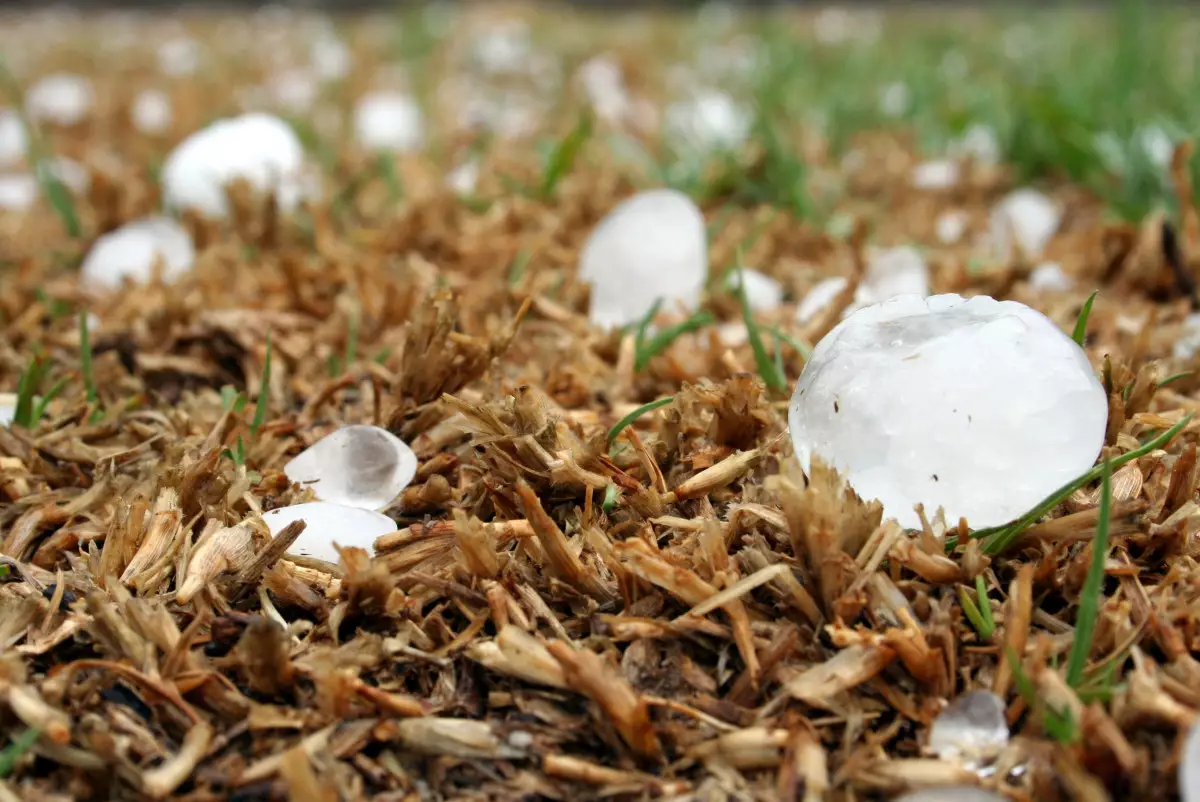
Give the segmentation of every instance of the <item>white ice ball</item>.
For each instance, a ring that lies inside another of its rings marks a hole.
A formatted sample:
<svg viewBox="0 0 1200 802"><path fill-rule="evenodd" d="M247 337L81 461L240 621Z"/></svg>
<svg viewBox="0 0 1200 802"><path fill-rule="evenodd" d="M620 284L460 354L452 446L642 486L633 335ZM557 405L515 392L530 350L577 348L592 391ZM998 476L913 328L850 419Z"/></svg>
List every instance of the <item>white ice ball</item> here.
<svg viewBox="0 0 1200 802"><path fill-rule="evenodd" d="M846 287L849 281L844 277L839 276L823 279L811 288L798 305L795 314L795 320L797 324L803 325L808 323L827 307Z"/></svg>
<svg viewBox="0 0 1200 802"><path fill-rule="evenodd" d="M818 343L795 388L788 415L796 454L807 471L814 453L840 470L862 497L881 500L887 514L909 528L920 525L913 506L921 502L930 515L941 505L951 522L965 516L973 527L997 526L1019 516L1060 486L1091 467L1104 442L1108 399L1084 352L1046 316L1021 304L982 296L966 300L955 294L929 297L901 296L852 314Z"/></svg>
<svg viewBox="0 0 1200 802"><path fill-rule="evenodd" d="M939 215L935 223L935 232L938 240L944 244L953 244L959 242L965 232L969 218L968 214L962 210L947 210Z"/></svg>
<svg viewBox="0 0 1200 802"><path fill-rule="evenodd" d="M135 96L131 108L131 118L134 125L141 133L152 135L162 134L170 128L173 117L171 99L161 90L147 89L140 92Z"/></svg>
<svg viewBox="0 0 1200 802"><path fill-rule="evenodd" d="M413 150L420 145L423 137L423 117L420 107L412 97L404 93L389 91L382 91L367 94L359 100L354 112L354 128L357 140L368 150L396 151L401 152Z"/></svg>
<svg viewBox="0 0 1200 802"><path fill-rule="evenodd" d="M1018 247L1028 258L1040 255L1059 227L1060 213L1056 204L1047 196L1036 190L1024 188L1014 191L1001 200L993 210L990 219L991 238L998 254L1005 259L1014 258Z"/></svg>
<svg viewBox="0 0 1200 802"><path fill-rule="evenodd" d="M1071 290L1075 283L1057 262L1047 262L1036 267L1030 274L1028 281L1031 288L1040 292L1065 292Z"/></svg>
<svg viewBox="0 0 1200 802"><path fill-rule="evenodd" d="M0 174L0 211L17 212L25 211L33 206L37 199L39 191L39 186L35 177L28 173Z"/></svg>
<svg viewBox="0 0 1200 802"><path fill-rule="evenodd" d="M734 101L731 96L718 90L700 90L688 99L677 101L667 107L664 118L668 136L678 141L685 148L702 151L735 149L745 141L749 134L751 122L749 112Z"/></svg>
<svg viewBox="0 0 1200 802"><path fill-rule="evenodd" d="M44 77L35 82L26 92L26 112L32 120L67 126L74 125L84 120L89 113L94 102L94 93L91 82L83 76L65 73L55 73Z"/></svg>
<svg viewBox="0 0 1200 802"><path fill-rule="evenodd" d="M378 510L386 508L413 481L419 462L409 446L385 429L368 425L350 425L342 427L313 444L286 464L285 473L292 482L311 488L320 499L349 506Z"/></svg>
<svg viewBox="0 0 1200 802"><path fill-rule="evenodd" d="M118 289L127 278L134 283L145 283L152 278L156 265L160 265L163 281L172 282L191 269L195 259L195 251L189 232L173 219L163 216L155 216L131 222L98 238L82 262L80 278L83 285L96 289Z"/></svg>
<svg viewBox="0 0 1200 802"><path fill-rule="evenodd" d="M362 548L373 557L375 540L398 529L392 518L370 510L321 501L278 508L264 513L263 518L272 536L278 536L286 526L297 520L305 520L306 527L286 553L294 555L308 557L335 564L341 560L335 546Z"/></svg>
<svg viewBox="0 0 1200 802"><path fill-rule="evenodd" d="M960 172L958 163L950 159L939 159L919 163L913 168L910 175L910 183L916 189L928 191L937 191L950 189L958 184Z"/></svg>
<svg viewBox="0 0 1200 802"><path fill-rule="evenodd" d="M1200 719L1190 729L1185 741L1179 763L1178 777L1181 802L1200 802Z"/></svg>
<svg viewBox="0 0 1200 802"><path fill-rule="evenodd" d="M592 286L589 320L599 327L617 327L636 322L643 318L659 299L663 302L663 311L694 310L699 304L708 274L707 244L704 217L690 197L671 189L655 189L642 192L618 204L594 229L580 251L579 277Z"/></svg>
<svg viewBox="0 0 1200 802"><path fill-rule="evenodd" d="M911 294L921 296L929 295L929 272L924 258L918 250L910 245L890 248L869 248L867 252L867 266L855 295L854 304L856 308L884 301L895 296Z"/></svg>
<svg viewBox="0 0 1200 802"><path fill-rule="evenodd" d="M28 138L24 123L18 113L14 109L0 109L0 168L11 166L25 158L28 148Z"/></svg>
<svg viewBox="0 0 1200 802"><path fill-rule="evenodd" d="M165 41L157 47L157 58L160 71L169 76L186 76L194 74L199 66L200 58L200 45L193 39L181 36Z"/></svg>
<svg viewBox="0 0 1200 802"><path fill-rule="evenodd" d="M225 187L235 180L243 179L259 192L275 192L280 210L289 211L297 206L304 192L304 154L302 144L294 132L284 121L267 114L253 113L220 120L188 136L169 154L162 168L163 202L170 209L181 210L191 208L209 217L220 218L229 214Z"/></svg>
<svg viewBox="0 0 1200 802"><path fill-rule="evenodd" d="M727 275L725 280L726 288L735 293L744 278L745 292L748 303L752 310L758 312L768 312L778 308L783 303L783 288L779 281L768 275L759 271L751 269L744 269L740 271L730 271Z"/></svg>

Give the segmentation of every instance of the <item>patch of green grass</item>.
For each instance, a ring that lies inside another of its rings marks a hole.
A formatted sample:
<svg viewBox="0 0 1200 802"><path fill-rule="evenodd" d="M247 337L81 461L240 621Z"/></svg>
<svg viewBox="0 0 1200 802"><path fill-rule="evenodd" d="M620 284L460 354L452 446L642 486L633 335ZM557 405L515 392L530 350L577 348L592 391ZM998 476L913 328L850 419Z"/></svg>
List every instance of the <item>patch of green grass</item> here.
<svg viewBox="0 0 1200 802"><path fill-rule="evenodd" d="M716 320L708 311L700 311L681 322L665 328L646 338L643 334L636 347L635 370L640 371L644 369L653 358L665 350L679 337L686 333L697 331L711 324Z"/></svg>
<svg viewBox="0 0 1200 802"><path fill-rule="evenodd" d="M976 605L969 595L965 587L959 586L958 593L960 605L965 615L983 641L990 640L995 631L994 622L989 623L983 612L985 596L979 596L980 604ZM990 619L990 605L987 614Z"/></svg>
<svg viewBox="0 0 1200 802"><path fill-rule="evenodd" d="M1186 372L1177 373L1167 377L1156 384L1157 389L1160 389L1185 378L1192 375L1192 371L1184 371Z"/></svg>
<svg viewBox="0 0 1200 802"><path fill-rule="evenodd" d="M12 421L15 425L32 431L44 416L51 401L60 394L66 384L66 378L59 379L45 394L39 394L49 371L49 362L39 355L34 355L18 377L17 400Z"/></svg>
<svg viewBox="0 0 1200 802"><path fill-rule="evenodd" d="M1084 303L1078 316L1073 331L1072 338L1081 348L1085 344L1088 320L1096 297L1098 293L1098 290L1092 293Z"/></svg>
<svg viewBox="0 0 1200 802"><path fill-rule="evenodd" d="M30 750L36 743L40 735L37 730L30 728L17 735L7 747L0 751L0 779L11 774L20 758Z"/></svg>
<svg viewBox="0 0 1200 802"><path fill-rule="evenodd" d="M604 497L600 507L604 512L609 513L615 508L618 495L618 487L614 484L609 484L605 489Z"/></svg>
<svg viewBox="0 0 1200 802"><path fill-rule="evenodd" d="M747 297L742 269L742 260L740 249L737 254L736 270L738 270L737 293L741 303L743 316L758 372L769 389L782 393L787 391L787 380L781 367L770 358L763 343L759 327L755 319Z"/></svg>
<svg viewBox="0 0 1200 802"><path fill-rule="evenodd" d="M674 396L668 396L642 405L632 411L621 419L609 430L607 439L610 447L622 431L643 415L665 406L674 400Z"/></svg>
<svg viewBox="0 0 1200 802"><path fill-rule="evenodd" d="M520 281L524 274L532 255L531 251L526 248L520 248L514 256L513 260L509 267L507 281L509 287L514 286Z"/></svg>
<svg viewBox="0 0 1200 802"><path fill-rule="evenodd" d="M1067 681L1074 689L1082 685L1086 666L1091 652L1093 638L1100 607L1108 552L1108 541L1111 513L1111 465L1106 460L1102 465L1102 479L1098 518L1095 537L1092 544L1092 561L1081 592L1074 637L1068 661Z"/></svg>
<svg viewBox="0 0 1200 802"><path fill-rule="evenodd" d="M254 416L250 428L251 437L256 439L259 431L265 422L269 404L272 354L272 340L269 331L266 340L266 351Z"/></svg>
<svg viewBox="0 0 1200 802"><path fill-rule="evenodd" d="M81 374L85 389L86 398L89 405L93 407L92 416L102 417L103 413L98 407L98 396L93 373L93 355L86 310L81 310L79 314L80 338L80 354Z"/></svg>
<svg viewBox="0 0 1200 802"><path fill-rule="evenodd" d="M390 204L395 205L403 198L403 186L396 168L394 155L382 151L376 158L376 170L386 186L388 191L388 199Z"/></svg>
<svg viewBox="0 0 1200 802"><path fill-rule="evenodd" d="M539 188L539 193L544 200L552 198L558 184L565 175L569 173L585 144L592 134L594 123L593 116L590 111L585 109L580 115L572 129L553 147L545 163Z"/></svg>
<svg viewBox="0 0 1200 802"><path fill-rule="evenodd" d="M1048 735L1063 744L1075 743L1079 735L1078 727L1069 711L1058 711L1046 704L1038 695L1032 680L1025 672L1018 656L1011 646L1006 646L1006 657L1012 671L1018 691L1031 710L1040 711L1043 727Z"/></svg>

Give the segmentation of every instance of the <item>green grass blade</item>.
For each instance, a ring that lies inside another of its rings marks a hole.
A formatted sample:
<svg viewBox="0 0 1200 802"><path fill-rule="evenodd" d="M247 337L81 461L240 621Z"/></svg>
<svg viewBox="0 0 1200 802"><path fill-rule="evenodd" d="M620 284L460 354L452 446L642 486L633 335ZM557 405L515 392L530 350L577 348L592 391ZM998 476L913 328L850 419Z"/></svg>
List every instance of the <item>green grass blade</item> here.
<svg viewBox="0 0 1200 802"><path fill-rule="evenodd" d="M1098 290L1092 293L1085 302L1082 307L1079 314L1073 331L1072 338L1078 345L1082 347L1086 339L1087 324Z"/></svg>
<svg viewBox="0 0 1200 802"><path fill-rule="evenodd" d="M996 625L989 600L986 584L983 577L980 575L975 576L975 584L980 613L983 622L988 631L984 638L988 638L996 631Z"/></svg>
<svg viewBox="0 0 1200 802"><path fill-rule="evenodd" d="M1038 696L1035 686L1021 664L1019 657L1011 646L1006 646L1006 657L1011 669L1018 691L1030 709L1041 710L1043 727L1050 736L1061 743L1068 744L1076 741L1077 729L1068 711L1061 712L1044 703Z"/></svg>
<svg viewBox="0 0 1200 802"><path fill-rule="evenodd" d="M67 381L66 376L54 384L48 392L43 396L36 399L31 422L34 426L45 416L48 406L61 392L65 388Z"/></svg>
<svg viewBox="0 0 1200 802"><path fill-rule="evenodd" d="M403 187L392 155L387 153L379 153L376 163L378 172L387 187L389 202L394 205L403 198Z"/></svg>
<svg viewBox="0 0 1200 802"><path fill-rule="evenodd" d="M266 353L255 412L250 431L252 438L256 438L259 431L265 422L269 403L272 350L272 343L270 333L268 333L266 343Z"/></svg>
<svg viewBox="0 0 1200 802"><path fill-rule="evenodd" d="M646 332L662 306L663 298L657 298L643 317L636 325L634 329L635 333L635 353L641 350L646 336Z"/></svg>
<svg viewBox="0 0 1200 802"><path fill-rule="evenodd" d="M600 508L607 513L612 511L616 504L618 493L618 487L614 484L609 484L605 489L604 497Z"/></svg>
<svg viewBox="0 0 1200 802"><path fill-rule="evenodd" d="M11 774L20 758L35 745L40 735L37 730L30 728L25 730L14 738L11 744L0 751L0 779Z"/></svg>
<svg viewBox="0 0 1200 802"><path fill-rule="evenodd" d="M988 628L982 616L981 610L971 599L965 587L959 586L958 591L960 605L965 615L982 640L986 640L990 639L992 633Z"/></svg>
<svg viewBox="0 0 1200 802"><path fill-rule="evenodd" d="M584 145L591 135L593 128L592 114L586 109L580 116L572 130L561 140L557 143L547 159L540 186L540 193L543 198L549 198L565 174L569 173Z"/></svg>
<svg viewBox="0 0 1200 802"><path fill-rule="evenodd" d="M523 276L530 260L532 255L530 249L522 248L515 255L509 268L507 282L509 286L515 286Z"/></svg>
<svg viewBox="0 0 1200 802"><path fill-rule="evenodd" d="M1090 655L1103 586L1108 547L1108 541L1111 513L1111 465L1106 461L1103 465L1101 492L1096 534L1092 545L1093 551L1091 564L1082 589L1077 618L1075 634L1068 660L1067 683L1077 689L1082 683L1087 662Z"/></svg>
<svg viewBox="0 0 1200 802"><path fill-rule="evenodd" d="M1174 374L1162 380L1157 384L1156 389L1160 389L1185 378L1192 375L1192 371L1183 372Z"/></svg>
<svg viewBox="0 0 1200 802"><path fill-rule="evenodd" d="M639 371L644 369L649 363L652 358L663 351L680 336L686 333L696 331L714 322L713 316L708 311L700 311L682 322L661 330L647 340L643 340L636 350L635 365L635 370Z"/></svg>
<svg viewBox="0 0 1200 802"><path fill-rule="evenodd" d="M360 317L356 308L350 315L348 326L348 331L344 362L347 369L356 361L358 348Z"/></svg>
<svg viewBox="0 0 1200 802"><path fill-rule="evenodd" d="M610 446L622 431L636 420L643 415L667 405L674 400L674 396L668 396L648 403L641 406L632 411L617 422L608 432L608 442Z"/></svg>
<svg viewBox="0 0 1200 802"><path fill-rule="evenodd" d="M746 292L742 264L740 248L736 258L736 268L738 272L737 293L741 304L744 320L758 371L767 387L778 392L785 392L787 388L786 377L779 371L769 355L763 343L759 327L753 316Z"/></svg>

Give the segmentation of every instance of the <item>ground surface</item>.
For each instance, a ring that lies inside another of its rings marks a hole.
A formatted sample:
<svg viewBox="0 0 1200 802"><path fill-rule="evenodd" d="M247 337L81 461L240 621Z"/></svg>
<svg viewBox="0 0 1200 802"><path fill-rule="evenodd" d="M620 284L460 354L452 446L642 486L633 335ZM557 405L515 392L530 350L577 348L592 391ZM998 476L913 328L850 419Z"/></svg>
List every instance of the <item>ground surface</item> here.
<svg viewBox="0 0 1200 802"><path fill-rule="evenodd" d="M41 73L74 69L93 79L98 99L88 123L42 130L40 147L88 166L90 189L0 217L0 388L39 397L36 419L0 432L0 715L0 799L518 798L887 799L912 786L980 782L1018 800L1176 798L1180 746L1199 706L1196 422L1152 443L1198 407L1192 362L1173 356L1200 257L1186 146L1167 167L1132 145L1140 126L1158 125L1176 142L1192 123L1196 24L1134 10L1122 18L1056 15L1013 21L973 14L851 18L840 43L818 43L814 17L589 17L493 9L338 21L356 59L350 75L323 88L311 108L287 111L325 175L325 199L289 217L242 193L231 226L190 220L201 254L181 282L91 297L74 275L93 238L158 206L157 167L172 144L210 119L273 101L254 91L278 66L302 62L317 25L284 13L215 19L5 17L0 26L12 100ZM795 382L808 346L834 323L838 309L799 327L790 310L820 278L858 275L866 244L921 244L937 290L1011 297L1035 305L1070 332L1091 290L1101 290L1087 324L1089 354L1112 396L1106 458L1139 453L1113 476L1104 579L1085 591L1103 498L1096 475L1035 525L979 537L935 522L926 532L900 532L823 470L800 474L786 432L787 389L769 389L760 374ZM591 330L574 257L588 230L624 195L666 181L693 194L710 220L712 289L704 307L719 323L740 320L739 305L719 281L736 256L783 282L786 306L757 320L767 354L722 345L708 323L649 353L634 335ZM336 567L277 559L257 521L259 512L305 498L280 472L289 457L343 423L384 424L414 446L422 466L391 512L401 529ZM698 159L646 129L582 124L574 68L599 51L616 55L632 89L657 109L690 79L757 106L750 143L731 156ZM995 199L1030 181L1064 204L1063 225L1046 252L1074 281L1075 290L1038 293L1028 286L1029 260L996 260L978 245ZM921 751L943 702L981 687L1005 700L1014 737L985 776ZM427 150L390 159L362 154L349 139L345 116L365 87L393 82L419 94L430 117ZM909 171L976 121L998 132L1000 161L973 165L956 188L912 190ZM486 78L468 64L473 35L515 15L531 21L537 68ZM458 130L455 113L473 82L503 87L506 108L529 107L533 131L511 140ZM173 127L160 137L135 133L127 118L131 97L144 87L164 88L176 105ZM195 76L164 77L156 66L157 45L186 31L207 54ZM479 186L463 198L444 187L444 174L473 156L481 160ZM934 221L951 208L969 215L962 244L939 243ZM1071 657L1081 613L1098 613L1089 654ZM899 80L910 103L896 116L880 111L880 90ZM674 398L610 439L609 429L644 403ZM201 536L228 538L199 564ZM99 319L82 344L80 311ZM178 598L190 574L205 590Z"/></svg>

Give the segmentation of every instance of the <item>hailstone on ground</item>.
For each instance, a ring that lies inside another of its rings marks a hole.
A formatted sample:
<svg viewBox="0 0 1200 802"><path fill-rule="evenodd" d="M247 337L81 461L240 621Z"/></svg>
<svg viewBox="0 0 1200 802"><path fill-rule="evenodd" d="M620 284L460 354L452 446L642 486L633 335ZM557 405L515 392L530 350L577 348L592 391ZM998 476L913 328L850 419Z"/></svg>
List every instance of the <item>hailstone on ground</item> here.
<svg viewBox="0 0 1200 802"><path fill-rule="evenodd" d="M1178 776L1180 796L1183 802L1200 802L1200 720L1191 727L1184 743L1180 759Z"/></svg>
<svg viewBox="0 0 1200 802"><path fill-rule="evenodd" d="M69 126L82 122L90 112L94 101L94 92L90 81L82 76L65 73L56 73L41 78L28 89L26 95L26 110L31 120Z"/></svg>
<svg viewBox="0 0 1200 802"><path fill-rule="evenodd" d="M380 91L365 95L359 100L354 112L354 128L357 139L366 149L403 152L415 149L420 145L423 135L423 122L421 109L413 98L404 93L392 91Z"/></svg>
<svg viewBox="0 0 1200 802"><path fill-rule="evenodd" d="M1184 320L1180 333L1173 348L1173 355L1176 359L1191 360L1200 350L1200 312L1189 314Z"/></svg>
<svg viewBox="0 0 1200 802"><path fill-rule="evenodd" d="M170 209L181 210L191 208L209 217L220 218L228 214L226 187L237 179L245 180L258 192L274 192L281 211L290 211L297 206L303 194L304 182L304 152L300 141L293 130L281 119L263 113L252 113L219 120L187 137L169 154L162 168L163 202Z"/></svg>
<svg viewBox="0 0 1200 802"><path fill-rule="evenodd" d="M1010 734L1006 716L1006 707L1003 700L995 693L985 690L975 690L962 695L951 703L937 715L932 725L927 746L929 751L944 760L959 760L971 764L993 757L1000 752L1008 742Z"/></svg>
<svg viewBox="0 0 1200 802"><path fill-rule="evenodd" d="M305 520L306 527L286 553L308 557L336 564L341 560L335 545L343 547L355 547L363 549L370 555L374 555L374 542L380 537L397 530L397 525L391 518L374 511L322 501L277 508L262 515L273 537L279 535L286 526L297 520Z"/></svg>
<svg viewBox="0 0 1200 802"><path fill-rule="evenodd" d="M82 262L80 279L84 285L96 289L115 289L121 287L125 279L144 284L152 278L156 265L161 264L162 277L165 282L174 281L191 268L195 259L195 251L189 232L173 219L163 216L155 216L131 222L98 238Z"/></svg>
<svg viewBox="0 0 1200 802"><path fill-rule="evenodd" d="M674 102L668 106L665 112L665 124L669 137L679 141L686 147L701 151L735 149L745 141L750 132L750 116L747 110L738 104L726 93L716 90L702 90L687 99Z"/></svg>
<svg viewBox="0 0 1200 802"><path fill-rule="evenodd" d="M16 394L6 393L0 394L0 426L9 426L12 422L15 416L16 409L18 398Z"/></svg>
<svg viewBox="0 0 1200 802"><path fill-rule="evenodd" d="M908 527L920 526L914 505L921 502L931 516L940 505L951 522L964 516L973 527L997 526L1019 516L1066 482L1091 467L1104 442L1108 398L1081 348L1044 315L1019 303L981 296L967 300L953 294L931 297L903 296L860 310L843 321L818 343L797 383L789 408L789 423L797 457L807 471L815 454L839 469L862 497L881 500L886 514Z"/></svg>
<svg viewBox="0 0 1200 802"><path fill-rule="evenodd" d="M383 510L409 485L416 473L418 460L409 446L385 429L368 425L348 425L337 430L318 441L288 462L284 469L289 480L312 489L319 499L339 504L373 510Z"/></svg>
<svg viewBox="0 0 1200 802"><path fill-rule="evenodd" d="M922 296L929 294L929 273L924 257L912 245L885 249L872 248L868 249L866 269L855 296L854 302L856 307L877 303L902 294L912 294Z"/></svg>
<svg viewBox="0 0 1200 802"><path fill-rule="evenodd" d="M946 190L955 186L959 183L960 170L957 162L950 159L938 159L920 163L913 167L910 176L910 183L916 189L930 191Z"/></svg>
<svg viewBox="0 0 1200 802"><path fill-rule="evenodd" d="M0 175L0 211L18 212L28 210L36 201L39 190L39 186L35 177L27 173L16 173Z"/></svg>
<svg viewBox="0 0 1200 802"><path fill-rule="evenodd" d="M1007 802L1007 798L995 792L974 786L941 786L912 791L896 798L893 802Z"/></svg>
<svg viewBox="0 0 1200 802"><path fill-rule="evenodd" d="M940 214L935 223L936 234L940 242L947 244L957 243L962 237L965 232L969 217L965 211L959 210L949 210Z"/></svg>
<svg viewBox="0 0 1200 802"><path fill-rule="evenodd" d="M707 241L703 214L691 199L674 189L655 189L642 192L618 204L592 231L580 252L579 278L592 286L589 318L593 324L603 327L617 327L640 321L660 299L663 311L694 310L698 305L706 283L708 268Z"/></svg>
<svg viewBox="0 0 1200 802"><path fill-rule="evenodd" d="M1043 250L1057 230L1060 222L1060 213L1055 203L1044 194L1036 190L1026 188L1013 191L998 203L992 212L990 223L992 241L1000 258L1011 259L1017 255L1017 247L1026 257L1034 258L1041 254Z"/></svg>
<svg viewBox="0 0 1200 802"><path fill-rule="evenodd" d="M743 269L739 271L735 270L728 273L725 280L726 288L735 293L744 280L746 298L751 310L759 312L768 312L778 308L783 302L783 288L779 281L768 275L759 271L751 269Z"/></svg>
<svg viewBox="0 0 1200 802"><path fill-rule="evenodd" d="M1028 281L1032 289L1043 292L1063 292L1068 291L1072 288L1074 283L1071 278L1057 262L1047 262L1036 267L1030 274Z"/></svg>
<svg viewBox="0 0 1200 802"><path fill-rule="evenodd" d="M170 128L173 116L170 98L163 91L152 89L146 89L136 94L131 107L131 118L134 125L141 133L152 135L164 133Z"/></svg>
<svg viewBox="0 0 1200 802"><path fill-rule="evenodd" d="M24 159L28 148L28 139L25 126L18 113L11 109L0 109L0 167L10 166Z"/></svg>
<svg viewBox="0 0 1200 802"><path fill-rule="evenodd" d="M797 324L804 325L814 318L831 303L846 287L849 281L844 277L839 276L823 279L811 288L798 305L795 314L795 320Z"/></svg>

